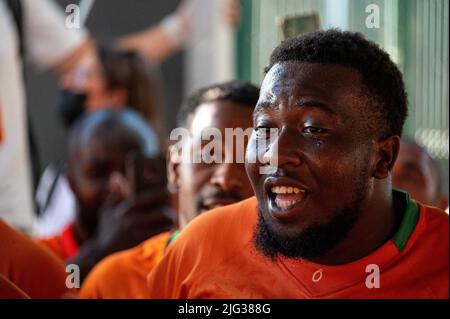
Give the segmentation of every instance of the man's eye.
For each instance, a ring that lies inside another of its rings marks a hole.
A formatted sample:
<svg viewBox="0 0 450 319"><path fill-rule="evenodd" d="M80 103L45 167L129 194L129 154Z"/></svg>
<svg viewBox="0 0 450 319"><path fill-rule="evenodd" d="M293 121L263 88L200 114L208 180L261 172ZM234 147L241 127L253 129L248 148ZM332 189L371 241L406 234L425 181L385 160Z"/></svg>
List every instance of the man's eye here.
<svg viewBox="0 0 450 319"><path fill-rule="evenodd" d="M309 126L311 127L307 127L303 129L304 134L305 133L312 134L320 134L325 132L326 130L322 128L316 127L315 127Z"/></svg>

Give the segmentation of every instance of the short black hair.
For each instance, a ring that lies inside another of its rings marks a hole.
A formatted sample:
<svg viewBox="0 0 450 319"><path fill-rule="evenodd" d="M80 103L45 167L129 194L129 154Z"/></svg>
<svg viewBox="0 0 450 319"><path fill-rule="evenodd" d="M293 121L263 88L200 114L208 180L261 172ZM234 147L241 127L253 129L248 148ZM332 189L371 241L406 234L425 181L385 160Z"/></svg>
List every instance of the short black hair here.
<svg viewBox="0 0 450 319"><path fill-rule="evenodd" d="M119 145L123 145L136 144L136 150L141 152L150 156L158 153L159 147L156 133L147 121L138 113L132 109L127 107L116 108L109 108L87 113L77 120L71 128L69 133L68 144L68 156L70 157L78 148L83 140L90 139L94 136L99 136L104 140L110 139L114 141Z"/></svg>
<svg viewBox="0 0 450 319"><path fill-rule="evenodd" d="M401 72L388 55L376 43L366 40L362 34L335 29L323 30L291 38L284 41L272 52L269 64L265 69L266 74L272 66L278 63L290 61L337 64L353 68L361 74L363 82L369 93L376 101L377 113L381 114L378 119L377 128L383 137L394 135L401 136L407 113L407 96Z"/></svg>
<svg viewBox="0 0 450 319"><path fill-rule="evenodd" d="M202 104L217 101L229 101L253 108L255 107L259 97L259 88L249 82L233 81L217 84L202 88L196 91L188 97L182 105L177 116L177 126L186 126L189 115L195 112L198 106Z"/></svg>

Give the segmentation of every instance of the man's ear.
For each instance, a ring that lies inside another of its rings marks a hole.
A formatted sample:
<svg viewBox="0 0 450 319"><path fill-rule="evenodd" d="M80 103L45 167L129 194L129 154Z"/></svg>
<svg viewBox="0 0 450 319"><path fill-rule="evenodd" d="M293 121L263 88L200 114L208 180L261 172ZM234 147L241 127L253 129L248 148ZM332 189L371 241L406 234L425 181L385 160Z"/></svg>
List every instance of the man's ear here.
<svg viewBox="0 0 450 319"><path fill-rule="evenodd" d="M168 145L166 156L167 160L167 173L168 189L171 194L177 193L179 186L179 176L178 169L181 159L178 148L176 144Z"/></svg>
<svg viewBox="0 0 450 319"><path fill-rule="evenodd" d="M378 141L376 146L377 148L377 152L375 166L375 170L373 176L378 179L386 179L389 175L394 165L398 155L400 147L400 138L395 135L382 140Z"/></svg>

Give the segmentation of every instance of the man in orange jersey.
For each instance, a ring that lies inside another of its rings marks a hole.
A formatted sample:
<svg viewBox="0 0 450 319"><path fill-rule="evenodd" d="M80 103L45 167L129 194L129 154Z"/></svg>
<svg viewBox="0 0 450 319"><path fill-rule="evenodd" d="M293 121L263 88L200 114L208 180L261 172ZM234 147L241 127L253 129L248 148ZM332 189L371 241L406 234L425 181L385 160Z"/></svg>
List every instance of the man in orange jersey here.
<svg viewBox="0 0 450 319"><path fill-rule="evenodd" d="M71 294L66 285L66 275L64 264L49 251L41 247L32 240L21 233L13 229L0 219L0 295L9 298L20 298L24 294L32 298L61 298L69 297ZM6 294L6 288L11 293L15 291L14 287L19 288L14 295ZM20 290L23 294L19 294Z"/></svg>
<svg viewBox="0 0 450 319"><path fill-rule="evenodd" d="M129 199L121 194L122 185L127 185L125 176L127 158L135 153L147 157L155 156L159 153L156 135L146 121L139 114L129 109L122 108L118 109L107 109L88 114L76 124L71 133L69 141L69 155L67 175L70 186L76 197L78 209L74 223L57 236L46 238L40 238L40 242L52 250L55 254L68 263L79 265L82 281L92 267L102 259L115 252L136 246L151 235L155 235L173 228L172 210L167 208L167 193L164 185Z"/></svg>
<svg viewBox="0 0 450 319"><path fill-rule="evenodd" d="M168 158L168 174L169 188L176 192L179 220L179 227L182 228L199 214L212 208L234 203L254 195L245 172L244 163L202 163L178 162L179 147L186 148L189 152L193 151L193 143L207 128L217 128L223 136L227 128L239 128L246 129L252 127L252 112L258 98L259 92L258 88L250 84L238 82L231 82L203 88L192 95L183 106L178 117L178 125L189 130L191 138L171 147ZM88 276L82 286L79 298L146 298L148 293L146 278L151 269L159 262L172 239L176 236L178 232L167 232L151 238L134 248L110 256L97 265ZM228 149L223 138L220 142L225 153L234 158L239 151L244 152L245 144L243 149L239 150L236 143L234 147Z"/></svg>
<svg viewBox="0 0 450 319"><path fill-rule="evenodd" d="M432 158L425 148L413 141L408 139L402 139L399 154L392 172L392 181L394 187L407 191L412 198L426 205L438 207L444 210L448 208L448 198L442 189L442 179L439 164L436 160Z"/></svg>
<svg viewBox="0 0 450 319"><path fill-rule="evenodd" d="M189 224L171 245L162 259L149 276L149 297L154 298L448 298L448 215L443 211L416 203L407 194L391 188L391 172L398 153L402 128L407 112L407 100L401 73L385 52L359 34L329 30L291 38L279 45L272 54L254 113L254 133L247 146L246 168L256 196L242 202L215 210L199 217ZM266 147L259 147L261 141L266 141Z"/></svg>

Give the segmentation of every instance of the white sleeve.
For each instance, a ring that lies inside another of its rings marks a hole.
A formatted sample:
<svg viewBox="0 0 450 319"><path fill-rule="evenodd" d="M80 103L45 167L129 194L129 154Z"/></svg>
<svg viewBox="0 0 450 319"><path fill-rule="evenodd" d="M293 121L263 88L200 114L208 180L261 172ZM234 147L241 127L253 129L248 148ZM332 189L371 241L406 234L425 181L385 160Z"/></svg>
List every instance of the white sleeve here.
<svg viewBox="0 0 450 319"><path fill-rule="evenodd" d="M87 36L87 32L83 28L77 29L67 28L65 24L66 18L64 11L60 8L51 0L22 0L23 14L24 43L26 55L39 67L46 69L50 68L60 62L86 40Z"/></svg>

